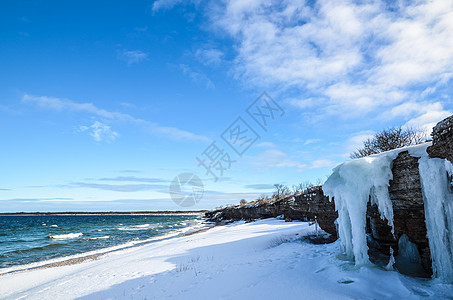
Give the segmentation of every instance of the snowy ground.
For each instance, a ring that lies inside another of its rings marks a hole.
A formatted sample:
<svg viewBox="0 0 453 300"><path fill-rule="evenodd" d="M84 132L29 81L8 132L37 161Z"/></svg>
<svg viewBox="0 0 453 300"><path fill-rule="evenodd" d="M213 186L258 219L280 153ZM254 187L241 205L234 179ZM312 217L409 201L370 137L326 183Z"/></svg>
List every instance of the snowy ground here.
<svg viewBox="0 0 453 300"><path fill-rule="evenodd" d="M300 241L299 237L315 230L308 223L300 222L286 223L282 220L269 219L246 224L241 222L226 226L219 226L207 231L184 237L169 239L130 249L111 253L96 260L78 264L0 276L0 299L7 299L181 299L389 299L420 299L431 297L438 299L453 299L453 286L430 280L420 280L372 267L354 268L351 263L338 258L339 244L315 245Z"/></svg>

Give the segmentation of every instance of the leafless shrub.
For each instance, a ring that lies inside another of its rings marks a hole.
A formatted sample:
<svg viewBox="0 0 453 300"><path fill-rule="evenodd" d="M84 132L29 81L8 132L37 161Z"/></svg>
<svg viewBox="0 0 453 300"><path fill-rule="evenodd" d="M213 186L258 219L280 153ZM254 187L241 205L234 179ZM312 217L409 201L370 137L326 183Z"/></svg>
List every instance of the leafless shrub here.
<svg viewBox="0 0 453 300"><path fill-rule="evenodd" d="M260 201L266 201L270 199L269 195L262 193L264 194L262 194L255 200Z"/></svg>
<svg viewBox="0 0 453 300"><path fill-rule="evenodd" d="M359 158L407 146L419 144L424 142L426 135L424 131L410 127L408 128L403 128L400 126L398 127L392 127L381 131L376 133L373 137L368 139L363 143L363 147L358 149L354 152L350 154L350 158Z"/></svg>
<svg viewBox="0 0 453 300"><path fill-rule="evenodd" d="M285 185L281 184L274 184L275 190L273 194L273 198L278 199L288 195L291 194L291 191L289 187Z"/></svg>
<svg viewBox="0 0 453 300"><path fill-rule="evenodd" d="M304 191L310 187L314 186L314 184L313 183L309 181L306 181L292 186L292 192L295 194L300 193Z"/></svg>

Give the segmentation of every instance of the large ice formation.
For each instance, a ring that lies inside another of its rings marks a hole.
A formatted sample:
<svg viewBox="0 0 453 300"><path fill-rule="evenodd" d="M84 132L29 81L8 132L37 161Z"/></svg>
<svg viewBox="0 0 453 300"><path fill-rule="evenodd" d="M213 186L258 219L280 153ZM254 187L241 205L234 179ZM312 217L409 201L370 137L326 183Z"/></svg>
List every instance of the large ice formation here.
<svg viewBox="0 0 453 300"><path fill-rule="evenodd" d="M323 186L324 193L335 201L335 206L338 213L338 231L342 249L350 259L354 259L356 265L360 266L370 264L366 239L366 213L368 200L377 205L382 219L386 219L393 230L393 209L388 190L389 182L393 177L392 172L392 163L401 151L409 151L410 156L419 157L419 166L424 202L427 231L433 265L433 275L449 282L453 282L453 194L451 190L451 183L447 174L453 175L453 167L447 160L429 157L425 150L431 143L402 148L346 162L336 167L331 175Z"/></svg>

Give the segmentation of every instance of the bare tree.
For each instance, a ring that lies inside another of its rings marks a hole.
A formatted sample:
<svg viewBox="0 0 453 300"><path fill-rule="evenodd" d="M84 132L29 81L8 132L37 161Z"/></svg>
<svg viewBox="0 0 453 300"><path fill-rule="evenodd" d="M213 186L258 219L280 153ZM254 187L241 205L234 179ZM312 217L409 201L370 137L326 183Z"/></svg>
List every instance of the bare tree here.
<svg viewBox="0 0 453 300"><path fill-rule="evenodd" d="M314 186L315 185L311 182L307 180L307 181L292 186L292 192L295 194L302 192L306 190L310 187Z"/></svg>
<svg viewBox="0 0 453 300"><path fill-rule="evenodd" d="M317 178L314 185L311 186L320 186L324 184L324 183L326 181L321 178Z"/></svg>
<svg viewBox="0 0 453 300"><path fill-rule="evenodd" d="M240 205L244 205L248 203L247 202L245 199L241 199L240 201Z"/></svg>
<svg viewBox="0 0 453 300"><path fill-rule="evenodd" d="M391 150L407 146L419 144L424 142L426 135L424 131L410 127L404 129L400 126L398 127L392 127L381 131L376 133L373 137L368 139L363 143L363 147L358 149L354 152L350 154L350 158L359 158L382 152Z"/></svg>
<svg viewBox="0 0 453 300"><path fill-rule="evenodd" d="M267 194L263 193L255 200L260 201L267 201L269 200L269 196Z"/></svg>
<svg viewBox="0 0 453 300"><path fill-rule="evenodd" d="M290 188L288 186L281 184L274 184L275 190L273 197L277 199L290 194L291 192Z"/></svg>

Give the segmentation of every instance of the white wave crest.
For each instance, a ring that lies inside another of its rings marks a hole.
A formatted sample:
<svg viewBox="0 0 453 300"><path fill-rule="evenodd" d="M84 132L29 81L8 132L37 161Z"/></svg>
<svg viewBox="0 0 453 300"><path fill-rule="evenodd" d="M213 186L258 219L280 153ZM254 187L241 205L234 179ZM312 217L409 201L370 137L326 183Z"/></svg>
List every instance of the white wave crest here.
<svg viewBox="0 0 453 300"><path fill-rule="evenodd" d="M83 235L83 233L71 233L67 234L57 235L49 236L49 238L58 240L69 239L77 238Z"/></svg>
<svg viewBox="0 0 453 300"><path fill-rule="evenodd" d="M158 224L150 225L152 224L143 224L141 225L128 226L117 228L120 230L132 231L137 230L145 230L153 228Z"/></svg>
<svg viewBox="0 0 453 300"><path fill-rule="evenodd" d="M103 236L101 237L97 237L87 238L90 240L107 239L111 236Z"/></svg>

